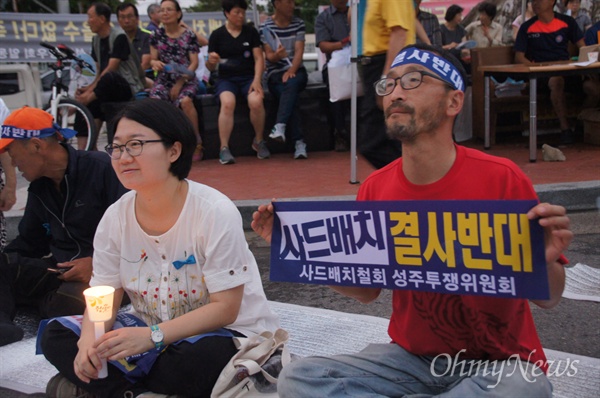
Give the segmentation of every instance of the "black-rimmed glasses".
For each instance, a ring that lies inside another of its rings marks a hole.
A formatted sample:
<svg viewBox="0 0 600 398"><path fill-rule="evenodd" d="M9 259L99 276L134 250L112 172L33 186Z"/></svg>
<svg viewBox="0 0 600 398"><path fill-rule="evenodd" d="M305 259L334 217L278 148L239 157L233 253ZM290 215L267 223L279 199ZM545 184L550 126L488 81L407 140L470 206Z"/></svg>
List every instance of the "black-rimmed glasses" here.
<svg viewBox="0 0 600 398"><path fill-rule="evenodd" d="M420 86L423 80L423 76L427 76L441 81L453 89L455 88L451 84L434 74L420 70L405 73L404 75L395 78L391 77L382 78L374 83L374 87L378 96L386 96L392 93L399 81L401 86L405 90L410 90L415 89Z"/></svg>
<svg viewBox="0 0 600 398"><path fill-rule="evenodd" d="M143 144L149 143L164 142L163 139L150 140L146 140L132 139L121 145L117 144L109 144L105 146L105 150L109 155L112 159L117 160L121 158L123 152L126 151L132 157L136 157L142 154Z"/></svg>

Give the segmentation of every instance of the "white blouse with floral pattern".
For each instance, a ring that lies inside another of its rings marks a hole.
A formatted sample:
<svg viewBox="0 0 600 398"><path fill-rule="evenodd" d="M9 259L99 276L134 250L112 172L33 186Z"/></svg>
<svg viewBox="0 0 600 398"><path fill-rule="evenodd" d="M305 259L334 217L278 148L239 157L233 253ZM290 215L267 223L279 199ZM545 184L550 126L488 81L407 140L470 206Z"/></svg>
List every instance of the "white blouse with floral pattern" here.
<svg viewBox="0 0 600 398"><path fill-rule="evenodd" d="M179 218L170 230L159 236L150 236L142 230L135 216L135 191L129 192L107 210L98 227L94 241L93 274L90 286L106 285L124 289L130 297L135 312L149 325L172 319L209 303L210 293L226 290L244 284L244 294L238 317L235 322L227 327L248 336L267 330L275 330L278 326L278 319L270 310L265 296L256 262L246 242L240 214L233 202L220 192L208 186L187 180L189 187L187 197Z"/></svg>

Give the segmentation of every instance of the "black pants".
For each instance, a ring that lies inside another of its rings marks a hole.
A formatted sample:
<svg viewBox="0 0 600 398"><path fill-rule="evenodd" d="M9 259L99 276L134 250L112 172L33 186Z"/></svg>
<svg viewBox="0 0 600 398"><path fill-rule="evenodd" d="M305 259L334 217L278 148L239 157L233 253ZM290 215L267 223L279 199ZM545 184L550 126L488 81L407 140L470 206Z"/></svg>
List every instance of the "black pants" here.
<svg viewBox="0 0 600 398"><path fill-rule="evenodd" d="M0 253L0 321L13 320L16 310L16 305L31 305L38 306L42 318L47 318L68 315L83 314L85 307L82 291L89 287L86 283L74 282L64 282L58 279L56 274L48 273L47 268L56 265L52 259L40 259L23 257L16 253Z"/></svg>
<svg viewBox="0 0 600 398"><path fill-rule="evenodd" d="M182 395L188 397L210 397L212 389L222 370L237 351L231 338L218 336L206 337L193 344L187 342L183 342L177 345L170 345L160 355L147 376L134 385L126 379L121 371L112 365L108 364L108 378L93 380L88 384L81 381L75 374L73 364L78 351L77 342L79 338L74 332L55 321L48 324L42 336L42 351L48 361L54 365L62 375L75 384L87 391L99 397L122 397L126 391L131 391L134 397L144 392L151 391L157 393ZM238 332L232 332L236 335L242 337Z"/></svg>
<svg viewBox="0 0 600 398"><path fill-rule="evenodd" d="M370 57L370 63L360 66L364 95L358 111L359 115L358 122L358 147L363 156L376 168L381 168L401 156L402 152L401 143L396 140L389 139L387 134L386 129L383 111L378 107L376 101L377 95L373 86L376 81L380 79L385 65L385 54Z"/></svg>
<svg viewBox="0 0 600 398"><path fill-rule="evenodd" d="M109 72L100 78L94 90L97 99L88 104L88 107L95 119L107 120L106 119L101 105L106 102L126 102L133 99L133 94L130 86L126 79L116 72Z"/></svg>

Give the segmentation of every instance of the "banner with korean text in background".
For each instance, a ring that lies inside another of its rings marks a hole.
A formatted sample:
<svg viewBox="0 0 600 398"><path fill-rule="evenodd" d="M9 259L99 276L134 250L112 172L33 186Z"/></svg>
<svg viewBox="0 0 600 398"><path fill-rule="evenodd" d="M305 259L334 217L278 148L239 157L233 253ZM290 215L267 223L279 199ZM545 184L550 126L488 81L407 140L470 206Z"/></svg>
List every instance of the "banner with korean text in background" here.
<svg viewBox="0 0 600 398"><path fill-rule="evenodd" d="M0 14L0 62L50 62L54 60L49 51L38 44L43 41L53 44L64 44L71 48L78 54L86 53L90 54L92 38L94 36L89 27L86 14L53 14L19 13L4 12ZM190 28L206 37L213 31L224 24L225 19L223 12L184 13L183 20ZM140 25L144 28L149 22L149 18L145 15L140 15ZM112 26L119 26L114 12L111 19Z"/></svg>
<svg viewBox="0 0 600 398"><path fill-rule="evenodd" d="M537 220L528 220L526 213L538 202L530 201L379 201L274 202L275 214L271 246L271 280L301 283L414 290L453 294L485 295L504 298L548 299L548 286L543 231Z"/></svg>

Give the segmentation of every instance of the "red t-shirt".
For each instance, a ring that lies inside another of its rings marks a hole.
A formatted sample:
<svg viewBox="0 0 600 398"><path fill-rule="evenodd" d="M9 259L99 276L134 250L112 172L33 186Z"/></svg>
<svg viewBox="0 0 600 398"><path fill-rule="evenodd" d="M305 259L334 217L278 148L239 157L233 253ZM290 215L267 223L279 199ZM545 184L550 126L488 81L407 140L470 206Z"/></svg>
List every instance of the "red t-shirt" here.
<svg viewBox="0 0 600 398"><path fill-rule="evenodd" d="M516 354L525 361L543 363L542 370L547 371L546 358L539 340L527 300L498 298L481 296L445 294L402 290L393 290L393 309L388 332L393 341L415 355L434 356L447 353L453 357L462 350L461 358L499 360L508 358ZM402 173L402 158L371 174L360 188L357 200L465 200L538 199L529 178L510 160L491 156L478 151L457 145L457 158L449 172L437 182L426 185L416 185L409 182Z"/></svg>

